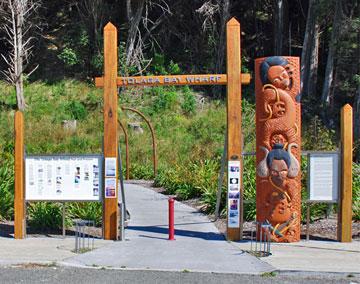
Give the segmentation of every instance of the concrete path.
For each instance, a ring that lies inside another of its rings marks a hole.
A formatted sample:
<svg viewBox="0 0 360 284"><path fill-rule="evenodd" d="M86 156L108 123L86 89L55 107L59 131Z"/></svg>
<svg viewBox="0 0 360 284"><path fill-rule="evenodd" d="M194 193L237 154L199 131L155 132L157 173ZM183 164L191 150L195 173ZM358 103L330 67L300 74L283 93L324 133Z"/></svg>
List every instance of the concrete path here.
<svg viewBox="0 0 360 284"><path fill-rule="evenodd" d="M30 237L22 240L17 240L9 238L0 238L0 266L34 263L35 264L53 264L64 259L77 255L77 254L73 252L75 245L75 241L73 237L61 238L44 237L34 238ZM97 248L113 242L96 239L94 243L94 247Z"/></svg>
<svg viewBox="0 0 360 284"><path fill-rule="evenodd" d="M204 271L213 272L258 274L275 270L272 266L244 252L232 243L226 241L207 217L197 212L192 208L175 201L175 241L168 241L168 198L151 190L138 185L126 184L126 190L127 206L131 214L131 219L126 230L126 241L114 243L91 252L66 259L63 264L75 266L110 267L137 269L169 270L180 271Z"/></svg>
<svg viewBox="0 0 360 284"><path fill-rule="evenodd" d="M341 273L360 273L360 241L354 241L350 243L345 243L326 241L305 241L303 240L297 243L272 243L271 246L272 256L262 258L262 260L273 266L277 269L283 271L303 271ZM238 243L234 243L238 248L246 250L250 249L250 242L240 242Z"/></svg>

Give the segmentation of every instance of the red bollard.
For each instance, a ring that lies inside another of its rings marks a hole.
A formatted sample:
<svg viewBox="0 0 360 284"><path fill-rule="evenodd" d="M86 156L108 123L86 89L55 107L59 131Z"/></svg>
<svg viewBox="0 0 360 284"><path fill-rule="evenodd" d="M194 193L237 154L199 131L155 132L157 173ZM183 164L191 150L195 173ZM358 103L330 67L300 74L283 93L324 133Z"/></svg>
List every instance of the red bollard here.
<svg viewBox="0 0 360 284"><path fill-rule="evenodd" d="M168 203L169 201L169 240L175 240L174 237L174 200L173 198L169 198Z"/></svg>

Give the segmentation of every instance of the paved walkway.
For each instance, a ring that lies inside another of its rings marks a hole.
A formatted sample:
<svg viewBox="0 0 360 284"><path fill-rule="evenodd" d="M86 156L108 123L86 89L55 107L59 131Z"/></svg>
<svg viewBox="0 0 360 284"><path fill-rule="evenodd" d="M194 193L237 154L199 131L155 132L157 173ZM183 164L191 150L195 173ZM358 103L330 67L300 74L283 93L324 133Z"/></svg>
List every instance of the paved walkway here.
<svg viewBox="0 0 360 284"><path fill-rule="evenodd" d="M301 242L288 244L284 243L272 243L271 246L272 256L261 258L261 259L274 267L278 270L285 271L303 271L320 272L343 273L360 273L360 241L354 241L350 243L343 243L332 241L299 241ZM238 243L234 243L238 248L246 250L250 249L250 242L240 242Z"/></svg>
<svg viewBox="0 0 360 284"><path fill-rule="evenodd" d="M88 253L67 259L64 263L70 265L114 267L137 269L173 270L182 271L206 271L228 273L262 273L274 270L272 266L244 252L233 244L226 241L209 219L192 208L175 201L175 241L168 241L168 198L151 190L138 185L126 184L127 206L131 214L131 220L126 231L126 241L113 243L107 246Z"/></svg>
<svg viewBox="0 0 360 284"><path fill-rule="evenodd" d="M72 251L75 249L75 241L73 237L63 238L41 237L37 237L35 238L31 237L23 240L17 240L10 238L0 238L0 266L32 263L41 264L53 264L64 259L78 255ZM110 243L111 242L107 241L96 239L94 243L95 248L97 248Z"/></svg>

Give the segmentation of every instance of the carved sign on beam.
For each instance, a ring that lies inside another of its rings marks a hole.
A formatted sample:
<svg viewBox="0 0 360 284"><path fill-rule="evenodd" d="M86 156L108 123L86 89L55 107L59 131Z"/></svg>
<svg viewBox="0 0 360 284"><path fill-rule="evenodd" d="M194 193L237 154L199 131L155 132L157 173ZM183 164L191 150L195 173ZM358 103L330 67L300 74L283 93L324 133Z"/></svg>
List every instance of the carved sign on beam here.
<svg viewBox="0 0 360 284"><path fill-rule="evenodd" d="M227 74L210 74L208 75L179 75L157 76L146 76L124 77L117 77L117 86L140 86L179 85L227 85L228 83ZM250 74L241 74L241 84L249 84L251 79ZM95 83L96 87L104 87L104 81L102 77L95 78Z"/></svg>

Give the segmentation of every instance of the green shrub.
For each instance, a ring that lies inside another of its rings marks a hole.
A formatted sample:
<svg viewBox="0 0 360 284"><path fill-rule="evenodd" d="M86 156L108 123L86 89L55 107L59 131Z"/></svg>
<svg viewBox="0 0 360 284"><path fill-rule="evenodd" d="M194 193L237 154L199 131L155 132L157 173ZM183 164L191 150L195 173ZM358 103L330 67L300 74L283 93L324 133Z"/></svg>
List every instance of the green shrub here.
<svg viewBox="0 0 360 284"><path fill-rule="evenodd" d="M131 166L130 171L130 179L139 179L150 180L150 179L154 178L154 174L153 165L141 164L135 163L133 163L129 166ZM125 164L124 166L124 174L125 172Z"/></svg>
<svg viewBox="0 0 360 284"><path fill-rule="evenodd" d="M176 91L164 91L156 96L154 101L153 108L155 112L163 112L167 110L175 110L175 105L176 107L178 97Z"/></svg>
<svg viewBox="0 0 360 284"><path fill-rule="evenodd" d="M153 59L148 69L150 74L157 75L165 75L172 74L170 75L180 74L181 72L179 65L171 60L167 63L165 59L165 56L162 54L155 53L153 57Z"/></svg>
<svg viewBox="0 0 360 284"><path fill-rule="evenodd" d="M5 219L9 220L13 218L14 210L14 196L13 192L14 186L14 181L13 160L8 158L0 163L0 221Z"/></svg>
<svg viewBox="0 0 360 284"><path fill-rule="evenodd" d="M355 164L354 162L353 167L353 219L357 221L360 221L360 164Z"/></svg>
<svg viewBox="0 0 360 284"><path fill-rule="evenodd" d="M58 57L65 65L70 66L70 67L75 65L79 63L80 62L78 56L74 50L68 47L65 47L62 51L58 56Z"/></svg>
<svg viewBox="0 0 360 284"><path fill-rule="evenodd" d="M37 202L35 203L30 203L27 209L28 215L28 223L32 228L37 229L46 230L57 229L61 228L62 224L62 211L60 205L56 203L44 202Z"/></svg>
<svg viewBox="0 0 360 284"><path fill-rule="evenodd" d="M188 115L191 115L195 113L196 107L196 101L194 96L191 92L189 88L184 88L183 95L183 101L181 104L181 108L184 113Z"/></svg>
<svg viewBox="0 0 360 284"><path fill-rule="evenodd" d="M302 136L302 149L305 150L329 151L336 150L337 146L335 142L335 131L331 129L326 128L321 121L319 117L315 115L310 121L309 124L303 127Z"/></svg>
<svg viewBox="0 0 360 284"><path fill-rule="evenodd" d="M243 160L244 165L243 166L244 171L243 172L243 178L244 200L244 219L247 221L254 221L256 218L256 175L255 160L256 160L255 156L245 156Z"/></svg>
<svg viewBox="0 0 360 284"><path fill-rule="evenodd" d="M85 107L82 103L76 101L72 101L65 105L65 111L69 113L70 114L72 119L80 120L84 120L85 119L87 115L87 111Z"/></svg>
<svg viewBox="0 0 360 284"><path fill-rule="evenodd" d="M72 220L77 219L87 220L94 221L96 226L100 226L102 223L102 203L100 202L78 202L76 203L68 203L66 208L68 208L66 210L68 214L68 218L71 218Z"/></svg>

